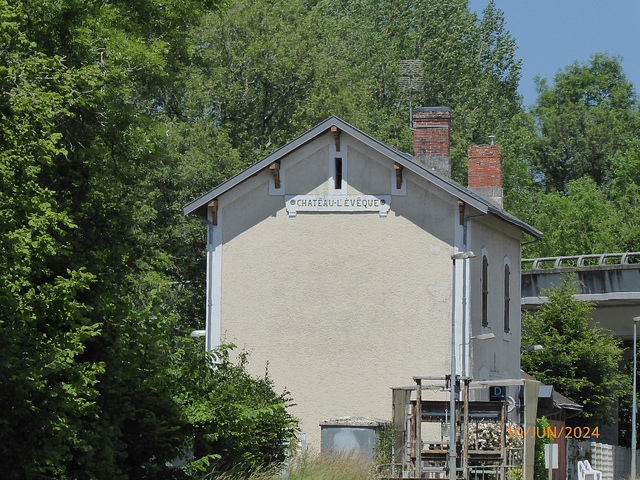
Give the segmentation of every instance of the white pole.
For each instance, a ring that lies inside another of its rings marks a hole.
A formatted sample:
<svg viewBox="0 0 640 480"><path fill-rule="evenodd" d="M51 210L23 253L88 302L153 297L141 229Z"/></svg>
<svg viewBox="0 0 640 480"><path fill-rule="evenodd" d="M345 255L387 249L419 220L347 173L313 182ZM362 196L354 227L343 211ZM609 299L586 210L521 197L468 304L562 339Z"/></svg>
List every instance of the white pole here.
<svg viewBox="0 0 640 480"><path fill-rule="evenodd" d="M456 387L457 383L456 378L456 286L456 260L472 258L476 256L470 251L466 252L458 252L451 256L453 265L452 276L452 314L451 337L451 366L450 389L450 414L449 437L450 441L449 446L449 480L454 480L457 475L456 467L457 459L456 436Z"/></svg>
<svg viewBox="0 0 640 480"><path fill-rule="evenodd" d="M455 296L456 288L456 255L452 256L453 262L452 316L451 339L451 365L450 388L450 401L449 450L449 480L454 480L456 476L457 448L456 450L456 422L455 418L456 406L456 338L456 300Z"/></svg>
<svg viewBox="0 0 640 480"><path fill-rule="evenodd" d="M635 480L636 468L636 446L637 440L636 435L636 344L637 340L636 335L636 323L634 318L633 331L634 331L633 340L633 386L632 409L632 418L631 427L632 431L631 450L631 460L630 479Z"/></svg>

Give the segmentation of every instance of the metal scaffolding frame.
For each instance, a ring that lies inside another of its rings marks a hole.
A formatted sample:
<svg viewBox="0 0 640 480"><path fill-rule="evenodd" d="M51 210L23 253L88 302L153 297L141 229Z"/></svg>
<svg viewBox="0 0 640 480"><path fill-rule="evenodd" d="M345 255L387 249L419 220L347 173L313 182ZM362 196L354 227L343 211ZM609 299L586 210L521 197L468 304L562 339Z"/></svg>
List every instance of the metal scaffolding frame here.
<svg viewBox="0 0 640 480"><path fill-rule="evenodd" d="M514 448L507 445L507 423L508 403L500 401L470 401L469 390L479 388L488 388L488 383L471 385L471 379L456 377L453 383L456 401L452 417L450 400L429 400L424 398L423 391L450 392L452 387L451 377L414 377L415 387L394 388L394 415L393 422L396 433L396 441L394 446L396 467L386 478L484 480L506 480L508 470L522 467L522 448ZM498 440L495 444L478 439L479 425L491 428ZM434 431L439 433L439 438L425 438L423 424L431 424L427 429L432 436ZM456 431L451 435L451 425ZM456 454L451 454L453 448Z"/></svg>

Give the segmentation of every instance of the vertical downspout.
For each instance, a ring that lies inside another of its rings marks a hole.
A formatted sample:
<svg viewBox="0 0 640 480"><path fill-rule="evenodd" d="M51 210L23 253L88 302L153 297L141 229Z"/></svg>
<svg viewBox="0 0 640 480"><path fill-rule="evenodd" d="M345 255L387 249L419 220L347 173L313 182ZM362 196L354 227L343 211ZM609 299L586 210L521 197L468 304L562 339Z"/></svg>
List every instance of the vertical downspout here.
<svg viewBox="0 0 640 480"><path fill-rule="evenodd" d="M463 342L464 346L463 353L463 375L465 378L471 376L470 367L470 346L471 328L470 305L469 299L470 295L470 259L465 259L463 266L463 296L462 300L463 304ZM466 252L470 250L468 239L468 231L469 227L468 222L468 217L464 217L463 226L463 244Z"/></svg>
<svg viewBox="0 0 640 480"><path fill-rule="evenodd" d="M470 270L470 259L465 259L463 265L463 296L462 300L463 316L463 368L462 372L464 377L471 377L471 367L470 363L471 359L470 351L471 329L471 311L470 296L471 286L470 281L471 277ZM465 203L459 200L459 206L461 210L460 214L463 219L462 223L463 227L463 249L468 252L471 248L469 231L471 227L469 221L474 218L487 216L483 214L465 217L464 212Z"/></svg>
<svg viewBox="0 0 640 480"><path fill-rule="evenodd" d="M207 212L207 227L206 250L206 298L205 327L206 331L205 344L205 351L211 351L213 347L212 344L212 322L213 300L213 271L214 257L213 234L213 214L210 208Z"/></svg>
<svg viewBox="0 0 640 480"><path fill-rule="evenodd" d="M453 299L452 303L453 313L456 319L455 328L451 333L455 332L455 345L454 347L456 355L456 374L463 378L465 374L464 347L465 340L464 319L464 294L465 296L464 273L465 267L467 260L461 257L455 264L453 271ZM466 252L463 236L464 202L458 201L458 210L455 219L454 250L456 254Z"/></svg>
<svg viewBox="0 0 640 480"><path fill-rule="evenodd" d="M470 288L468 284L470 279L469 270L469 263L470 259L466 258L463 262L462 267L462 316L461 340L462 350L461 355L462 377L465 378L469 376L469 354L470 330L470 306L468 301ZM469 217L464 216L465 202L458 200L459 216L459 222L462 227L462 251L469 251L468 238L467 232L468 226L467 222Z"/></svg>
<svg viewBox="0 0 640 480"><path fill-rule="evenodd" d="M208 205L207 222L207 271L206 328L206 351L211 351L220 345L221 339L221 292L222 270L222 243L221 222L222 214L217 198Z"/></svg>

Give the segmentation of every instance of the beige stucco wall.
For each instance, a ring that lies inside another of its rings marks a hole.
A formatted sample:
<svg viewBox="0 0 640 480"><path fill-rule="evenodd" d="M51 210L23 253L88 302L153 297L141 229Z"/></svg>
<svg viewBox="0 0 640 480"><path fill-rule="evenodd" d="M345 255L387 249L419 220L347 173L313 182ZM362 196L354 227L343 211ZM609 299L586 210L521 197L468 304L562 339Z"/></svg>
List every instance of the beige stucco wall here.
<svg viewBox="0 0 640 480"><path fill-rule="evenodd" d="M301 426L311 448L319 448L319 422L348 414L391 419L391 386L410 385L414 375L445 374L449 369L451 302L451 259L457 200L410 172L406 172L407 196L393 196L388 217L383 219L376 213L298 213L297 218L288 218L282 195L268 196L269 172L264 171L220 197L220 226L222 230L221 329L223 338L250 352L249 367L253 374L264 374L266 365L278 391L287 388L296 404L292 412L302 420ZM282 160L287 194L326 194L330 135L324 135ZM341 148L347 152L348 194L390 194L394 167L371 158L376 153L343 135Z"/></svg>
<svg viewBox="0 0 640 480"><path fill-rule="evenodd" d="M472 357L472 377L477 380L497 380L505 378L520 378L520 348L521 326L520 303L520 252L521 230L491 216L472 219L469 227L472 249L478 256L471 263L471 275L472 335L487 333L494 333L495 339L471 341ZM482 254L484 248L488 257L488 328L482 327L481 322L482 282ZM510 333L504 333L504 273L505 257L510 260Z"/></svg>

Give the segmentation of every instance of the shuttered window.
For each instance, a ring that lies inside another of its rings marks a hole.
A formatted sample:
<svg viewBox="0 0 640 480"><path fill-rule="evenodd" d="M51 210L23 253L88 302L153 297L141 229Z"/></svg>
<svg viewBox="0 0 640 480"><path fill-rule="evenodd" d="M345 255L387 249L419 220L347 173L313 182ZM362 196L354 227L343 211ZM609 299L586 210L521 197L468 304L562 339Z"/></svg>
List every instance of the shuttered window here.
<svg viewBox="0 0 640 480"><path fill-rule="evenodd" d="M486 255L483 255L482 264L482 326L487 328L488 324L488 260Z"/></svg>
<svg viewBox="0 0 640 480"><path fill-rule="evenodd" d="M510 318L509 314L510 308L510 268L508 264L505 264L504 273L504 332L509 334L510 328Z"/></svg>

